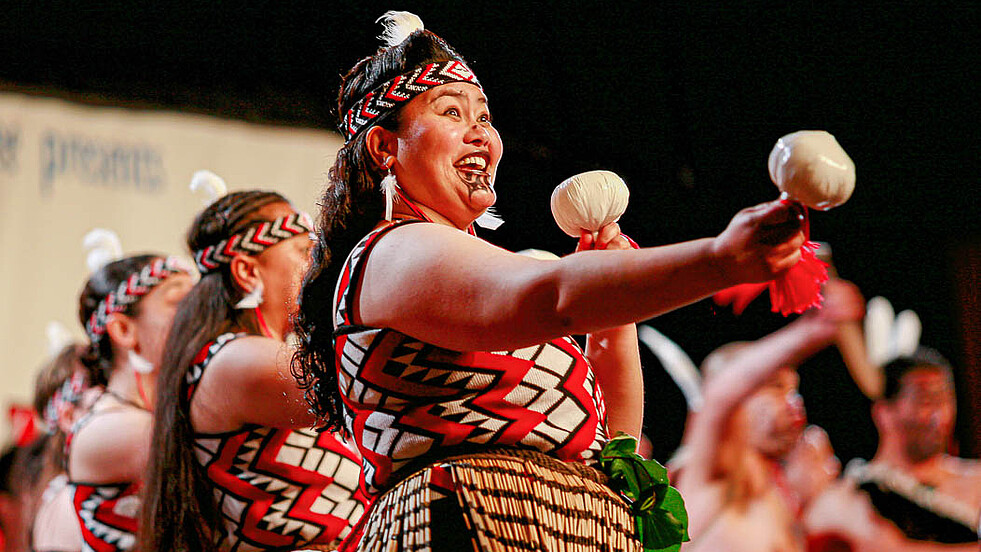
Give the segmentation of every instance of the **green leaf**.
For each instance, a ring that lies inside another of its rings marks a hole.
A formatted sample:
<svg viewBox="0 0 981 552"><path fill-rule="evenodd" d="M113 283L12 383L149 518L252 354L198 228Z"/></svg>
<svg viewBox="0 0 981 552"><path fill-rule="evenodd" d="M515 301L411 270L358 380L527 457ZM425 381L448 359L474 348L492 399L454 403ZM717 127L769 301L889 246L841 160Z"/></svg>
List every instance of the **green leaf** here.
<svg viewBox="0 0 981 552"><path fill-rule="evenodd" d="M620 432L603 448L600 455L600 466L610 478L610 486L631 502L631 509L634 514L638 538L647 552L675 552L679 550L681 543L690 540L687 530L688 519L683 500L679 492L669 485L667 470L654 460L647 460L636 454L636 439Z"/></svg>

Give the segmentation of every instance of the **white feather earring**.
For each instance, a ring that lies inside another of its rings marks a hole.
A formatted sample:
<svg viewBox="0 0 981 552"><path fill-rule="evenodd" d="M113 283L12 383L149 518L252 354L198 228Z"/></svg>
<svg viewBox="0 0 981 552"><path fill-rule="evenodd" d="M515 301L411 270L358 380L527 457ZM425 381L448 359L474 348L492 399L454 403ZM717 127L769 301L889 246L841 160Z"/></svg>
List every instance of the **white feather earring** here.
<svg viewBox="0 0 981 552"><path fill-rule="evenodd" d="M127 359L130 366L133 370L139 374L149 374L155 369L154 365L146 359L131 349L128 352L128 357Z"/></svg>
<svg viewBox="0 0 981 552"><path fill-rule="evenodd" d="M235 306L236 309L253 309L258 307L263 301L263 295L264 287L262 282L260 279L254 288L238 302Z"/></svg>
<svg viewBox="0 0 981 552"><path fill-rule="evenodd" d="M391 47L400 44L411 34L416 31L424 30L424 25L421 19L417 16L409 12L401 11L388 11L376 20L376 23L381 23L384 28L383 33L376 38L382 41L385 47Z"/></svg>
<svg viewBox="0 0 981 552"><path fill-rule="evenodd" d="M393 216L393 206L398 197L396 189L398 185L396 177L392 168L395 162L394 158L390 157L386 161L388 173L381 181L379 186L384 198L385 206L385 220L391 221Z"/></svg>
<svg viewBox="0 0 981 552"><path fill-rule="evenodd" d="M474 221L476 225L480 226L482 228L490 230L495 230L505 222L501 216L497 214L494 207L490 207Z"/></svg>

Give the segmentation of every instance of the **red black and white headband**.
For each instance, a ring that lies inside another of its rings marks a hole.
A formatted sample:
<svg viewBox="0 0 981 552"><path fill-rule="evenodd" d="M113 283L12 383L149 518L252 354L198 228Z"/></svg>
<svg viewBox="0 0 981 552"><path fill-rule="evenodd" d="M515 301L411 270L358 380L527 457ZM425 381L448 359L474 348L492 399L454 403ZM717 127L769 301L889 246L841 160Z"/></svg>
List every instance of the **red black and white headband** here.
<svg viewBox="0 0 981 552"><path fill-rule="evenodd" d="M223 264L229 264L236 254L257 255L269 247L289 238L302 234L309 234L313 232L314 226L311 216L304 212L298 212L270 221L264 221L254 224L245 230L215 244L194 252L194 258L198 269L202 275L206 274L218 268Z"/></svg>
<svg viewBox="0 0 981 552"><path fill-rule="evenodd" d="M114 313L120 312L136 302L171 275L178 273L190 273L190 268L186 262L176 257L156 258L120 283L116 290L109 293L99 303L86 324L85 329L92 343L97 343L105 333L109 317Z"/></svg>
<svg viewBox="0 0 981 552"><path fill-rule="evenodd" d="M467 65L460 61L451 60L435 62L420 66L381 84L352 106L345 114L342 129L348 142L361 130L369 126L379 117L396 109L418 95L438 86L450 83L459 82L472 84L480 88L479 82Z"/></svg>

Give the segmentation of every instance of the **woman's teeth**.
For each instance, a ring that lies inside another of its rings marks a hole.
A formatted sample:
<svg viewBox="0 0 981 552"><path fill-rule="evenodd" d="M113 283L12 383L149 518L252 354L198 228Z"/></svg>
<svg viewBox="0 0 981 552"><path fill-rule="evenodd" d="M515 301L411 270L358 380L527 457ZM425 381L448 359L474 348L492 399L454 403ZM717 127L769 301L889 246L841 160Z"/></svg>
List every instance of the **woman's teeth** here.
<svg viewBox="0 0 981 552"><path fill-rule="evenodd" d="M480 156L468 156L461 160L456 166L461 169L483 171L487 165L487 160Z"/></svg>

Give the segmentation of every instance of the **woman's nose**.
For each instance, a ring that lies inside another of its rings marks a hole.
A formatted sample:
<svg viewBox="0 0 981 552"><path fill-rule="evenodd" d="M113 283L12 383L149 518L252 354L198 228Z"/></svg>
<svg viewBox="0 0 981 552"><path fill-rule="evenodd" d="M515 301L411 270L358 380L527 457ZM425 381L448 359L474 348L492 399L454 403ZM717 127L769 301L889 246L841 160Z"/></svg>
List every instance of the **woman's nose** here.
<svg viewBox="0 0 981 552"><path fill-rule="evenodd" d="M474 122L468 130L464 138L465 142L469 144L482 145L486 144L489 140L489 134L486 128L478 122Z"/></svg>

